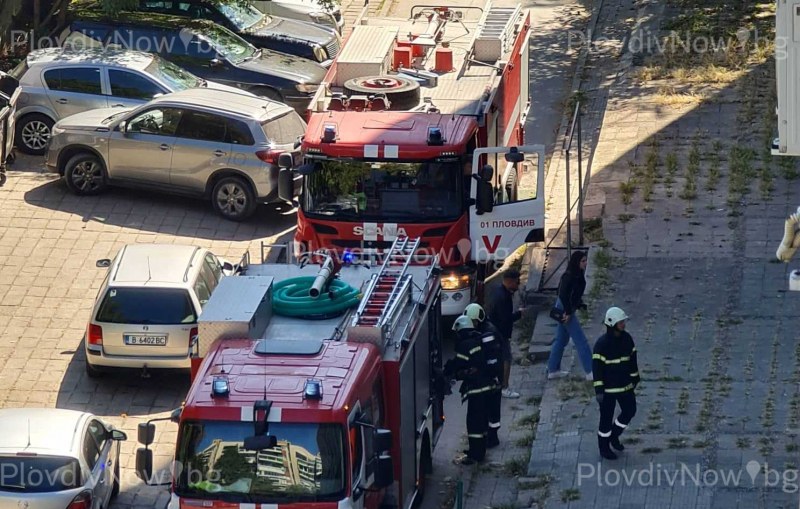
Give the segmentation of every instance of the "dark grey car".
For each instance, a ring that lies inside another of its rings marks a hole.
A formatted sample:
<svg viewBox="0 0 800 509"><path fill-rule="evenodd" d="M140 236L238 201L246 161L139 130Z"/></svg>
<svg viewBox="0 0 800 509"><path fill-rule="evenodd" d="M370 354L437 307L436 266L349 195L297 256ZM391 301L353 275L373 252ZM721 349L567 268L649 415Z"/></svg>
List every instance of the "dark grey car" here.
<svg viewBox="0 0 800 509"><path fill-rule="evenodd" d="M164 58L202 78L243 89L264 97L288 104L300 113L304 114L314 93L326 74L326 69L320 65L307 59L274 51L258 49L227 29L208 21L194 21L152 14L131 13L116 20L99 19L82 19L71 22L61 35L62 44L69 44L88 37L107 47L117 47L158 53Z"/></svg>

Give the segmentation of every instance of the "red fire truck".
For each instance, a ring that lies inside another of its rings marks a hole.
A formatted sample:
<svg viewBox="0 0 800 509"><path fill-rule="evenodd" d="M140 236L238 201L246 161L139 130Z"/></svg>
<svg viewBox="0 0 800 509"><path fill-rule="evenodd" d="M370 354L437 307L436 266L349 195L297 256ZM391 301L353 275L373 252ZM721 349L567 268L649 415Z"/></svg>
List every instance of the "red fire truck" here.
<svg viewBox="0 0 800 509"><path fill-rule="evenodd" d="M524 243L544 239L544 150L542 146L516 147L524 142L523 124L529 105L529 56L530 18L520 7L502 8L489 5L484 9L469 8L423 7L412 9L411 19L373 18L363 20L352 32L310 105L308 125L301 147L305 163L293 172L284 164L282 197L291 195L290 175L304 178L295 239L297 254L322 248L371 255L387 249L399 234L420 238L423 251L439 254L443 269L443 315L458 315L476 295L477 283L483 279L487 263L501 260ZM517 151L503 157L514 146Z"/></svg>
<svg viewBox="0 0 800 509"><path fill-rule="evenodd" d="M374 509L385 503L406 509L423 493L425 477L432 467L432 452L443 426L443 391L433 384L441 365L440 330L440 269L434 256L427 265L411 265L411 258L421 241L398 237L381 266L354 265L341 267L329 256L320 267L264 263L247 266L239 277L223 279L204 309L199 322L198 354L203 359L183 407L169 417L178 424L177 443L172 471L170 509L194 507L239 508ZM154 426L152 421L139 425L139 441L146 446L137 451L137 474L152 484Z"/></svg>

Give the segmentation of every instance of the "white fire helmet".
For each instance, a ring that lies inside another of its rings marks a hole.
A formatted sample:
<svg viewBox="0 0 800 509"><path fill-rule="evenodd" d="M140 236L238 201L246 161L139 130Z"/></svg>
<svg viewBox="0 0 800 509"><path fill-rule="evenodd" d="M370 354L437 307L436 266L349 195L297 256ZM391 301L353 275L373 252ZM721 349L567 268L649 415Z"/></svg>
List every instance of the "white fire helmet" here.
<svg viewBox="0 0 800 509"><path fill-rule="evenodd" d="M474 325L472 319L464 315L460 315L455 321L453 325L452 330L457 332L462 329L474 329Z"/></svg>
<svg viewBox="0 0 800 509"><path fill-rule="evenodd" d="M485 312L482 306L476 303L472 303L467 306L464 311L463 315L468 317L474 321L479 323L484 321L486 317Z"/></svg>
<svg viewBox="0 0 800 509"><path fill-rule="evenodd" d="M610 327L614 327L617 323L629 318L626 314L621 308L617 307L612 307L607 310L605 317L604 324Z"/></svg>

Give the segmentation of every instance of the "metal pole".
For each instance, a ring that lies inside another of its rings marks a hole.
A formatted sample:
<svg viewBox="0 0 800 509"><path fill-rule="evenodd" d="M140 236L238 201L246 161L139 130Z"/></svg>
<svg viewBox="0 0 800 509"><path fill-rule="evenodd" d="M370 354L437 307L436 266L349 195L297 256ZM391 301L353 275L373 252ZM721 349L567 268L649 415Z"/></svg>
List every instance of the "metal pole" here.
<svg viewBox="0 0 800 509"><path fill-rule="evenodd" d="M584 246L584 226L583 221L584 187L582 167L582 139L581 114L578 110L577 117L577 146L578 168L578 176L579 186L578 191L579 195L578 202L578 215L579 237L579 245ZM580 109L580 102L578 102L576 108Z"/></svg>
<svg viewBox="0 0 800 509"><path fill-rule="evenodd" d="M571 204L570 181L570 151L568 148L566 151L566 201L567 209L566 213L567 235L567 254L568 260L571 256L571 241L572 237L571 224Z"/></svg>

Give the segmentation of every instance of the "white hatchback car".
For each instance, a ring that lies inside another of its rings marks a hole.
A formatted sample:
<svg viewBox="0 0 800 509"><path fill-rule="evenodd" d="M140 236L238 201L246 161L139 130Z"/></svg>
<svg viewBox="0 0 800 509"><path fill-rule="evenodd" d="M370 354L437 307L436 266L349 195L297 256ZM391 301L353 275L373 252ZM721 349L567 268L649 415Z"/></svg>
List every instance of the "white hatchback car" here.
<svg viewBox="0 0 800 509"><path fill-rule="evenodd" d="M0 481L0 508L59 509L78 509L105 508L119 492L120 472L119 468L120 442L127 439L126 434L103 422L91 414L72 410L48 408L22 408L18 409L0 409L0 463L2 470Z"/></svg>
<svg viewBox="0 0 800 509"><path fill-rule="evenodd" d="M91 378L101 375L104 368L124 368L147 369L151 368L190 369L190 352L197 333L197 319L210 296L222 278L235 272L235 267L218 259L213 253L200 247L164 244L133 244L123 247L112 263L109 259L98 260L97 266L110 268L99 290L85 337L86 371Z"/></svg>

